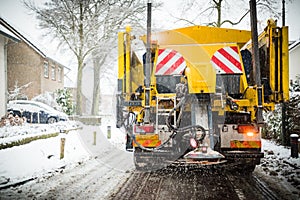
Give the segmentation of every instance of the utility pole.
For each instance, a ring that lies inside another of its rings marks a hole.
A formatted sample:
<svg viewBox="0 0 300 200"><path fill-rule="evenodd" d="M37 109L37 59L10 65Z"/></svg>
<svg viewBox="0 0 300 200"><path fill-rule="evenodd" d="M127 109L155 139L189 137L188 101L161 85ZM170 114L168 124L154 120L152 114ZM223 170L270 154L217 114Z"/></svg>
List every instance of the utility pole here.
<svg viewBox="0 0 300 200"><path fill-rule="evenodd" d="M146 51L146 55L145 72L145 110L144 123L149 124L150 122L150 82L151 64L151 3L147 3L147 38Z"/></svg>
<svg viewBox="0 0 300 200"><path fill-rule="evenodd" d="M258 124L262 124L263 122L262 109L263 108L262 101L262 90L261 79L260 66L259 53L258 40L257 21L256 1L254 0L250 0L249 5L250 3L250 13L251 23L252 43L252 48L253 58L252 56L254 66L253 69L254 71L255 81L257 89L257 94L258 102L256 115L256 119Z"/></svg>
<svg viewBox="0 0 300 200"><path fill-rule="evenodd" d="M285 26L285 0L282 0L282 26Z"/></svg>

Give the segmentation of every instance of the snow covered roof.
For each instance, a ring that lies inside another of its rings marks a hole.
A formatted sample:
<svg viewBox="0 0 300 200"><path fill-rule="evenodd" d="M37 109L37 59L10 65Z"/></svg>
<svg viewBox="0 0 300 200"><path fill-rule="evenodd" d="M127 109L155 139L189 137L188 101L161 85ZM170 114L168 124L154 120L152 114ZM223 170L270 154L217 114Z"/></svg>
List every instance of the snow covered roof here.
<svg viewBox="0 0 300 200"><path fill-rule="evenodd" d="M14 41L19 42L20 40L16 38L11 35L6 33L1 30L0 31L0 35L1 35Z"/></svg>
<svg viewBox="0 0 300 200"><path fill-rule="evenodd" d="M295 41L289 45L289 51L291 51L296 48L296 47L300 45L300 39L299 39Z"/></svg>
<svg viewBox="0 0 300 200"><path fill-rule="evenodd" d="M66 69L69 71L71 70L71 69L67 67L55 60L49 57L45 57L52 62L64 67Z"/></svg>
<svg viewBox="0 0 300 200"><path fill-rule="evenodd" d="M0 18L0 25L1 31L6 33L7 34L18 38L22 41L23 41L33 49L39 54L43 57L46 58L46 55L38 48L31 42L26 38L18 31L13 27L6 21L1 17Z"/></svg>
<svg viewBox="0 0 300 200"><path fill-rule="evenodd" d="M3 35L16 41L22 41L24 42L40 55L44 58L45 58L52 61L52 62L56 63L61 66L62 66L70 71L71 69L67 67L55 60L49 57L47 57L45 53L44 53L36 46L29 40L12 26L5 20L0 16L0 34L4 34Z"/></svg>

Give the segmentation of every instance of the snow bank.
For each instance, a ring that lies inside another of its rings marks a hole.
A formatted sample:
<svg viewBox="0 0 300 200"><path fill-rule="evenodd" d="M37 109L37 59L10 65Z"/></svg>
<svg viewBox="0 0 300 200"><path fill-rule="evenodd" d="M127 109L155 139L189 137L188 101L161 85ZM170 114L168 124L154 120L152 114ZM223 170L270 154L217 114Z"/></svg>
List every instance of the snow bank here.
<svg viewBox="0 0 300 200"><path fill-rule="evenodd" d="M57 137L55 137L33 141L25 145L17 146L0 150L0 187L6 184L12 184L24 180L38 177L61 168L69 167L90 158L90 155L84 147L83 147L79 133L75 130L72 130L66 133L59 133ZM0 138L0 143L10 142L22 139L33 135L37 135L71 129L75 126L73 122L60 122L60 123L48 125L31 125L19 127L8 127L1 129L0 133L6 138ZM61 138L65 138L65 143L64 158L60 160L60 154Z"/></svg>
<svg viewBox="0 0 300 200"><path fill-rule="evenodd" d="M52 124L31 124L25 123L24 125L20 126L5 126L1 128L0 129L0 144L4 144L14 142L14 141L18 141L22 139L34 136L44 135L46 134L53 133L62 132L66 130L78 128L78 124L75 123L77 122L71 121L66 121L64 122L60 122Z"/></svg>

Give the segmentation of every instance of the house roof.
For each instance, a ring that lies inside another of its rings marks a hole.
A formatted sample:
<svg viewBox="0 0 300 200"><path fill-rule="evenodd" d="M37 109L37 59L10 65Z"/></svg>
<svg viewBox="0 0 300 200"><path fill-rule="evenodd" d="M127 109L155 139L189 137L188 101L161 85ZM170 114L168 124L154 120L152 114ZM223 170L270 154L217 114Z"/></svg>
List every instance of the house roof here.
<svg viewBox="0 0 300 200"><path fill-rule="evenodd" d="M39 54L43 57L45 58L46 56L44 53L31 42L18 31L13 27L6 21L1 17L0 18L0 25L2 25L2 27L3 27L12 34L18 38L23 41L33 49Z"/></svg>
<svg viewBox="0 0 300 200"><path fill-rule="evenodd" d="M11 35L4 32L0 30L0 35L1 35L12 40L16 42L17 42L21 41L15 37L14 37Z"/></svg>
<svg viewBox="0 0 300 200"><path fill-rule="evenodd" d="M63 65L57 61L49 57L46 57L47 60L51 60L50 61L59 65L70 71L71 69Z"/></svg>
<svg viewBox="0 0 300 200"><path fill-rule="evenodd" d="M18 41L23 41L35 51L44 58L52 61L53 62L57 63L58 65L62 66L66 69L71 70L71 69L65 66L53 59L49 57L47 57L45 53L44 53L36 46L29 40L12 26L5 20L0 16L0 29L2 25L2 27L6 29L4 31L0 30L0 34L4 34L3 35L8 37L12 39L13 38Z"/></svg>
<svg viewBox="0 0 300 200"><path fill-rule="evenodd" d="M300 39L296 40L298 41L295 41L289 45L289 51L291 51L300 45Z"/></svg>

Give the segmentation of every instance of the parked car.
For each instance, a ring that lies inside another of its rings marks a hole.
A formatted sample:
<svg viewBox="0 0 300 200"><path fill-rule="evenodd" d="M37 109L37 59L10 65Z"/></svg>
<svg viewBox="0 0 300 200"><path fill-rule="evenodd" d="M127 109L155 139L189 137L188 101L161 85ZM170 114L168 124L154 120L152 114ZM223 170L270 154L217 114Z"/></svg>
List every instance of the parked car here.
<svg viewBox="0 0 300 200"><path fill-rule="evenodd" d="M13 115L17 115L21 117L26 117L27 121L27 122L34 123L54 123L60 121L64 121L68 120L68 116L64 113L54 109L52 107L40 102L35 101L23 100L12 100L14 101L10 101L7 105L7 111L13 113Z"/></svg>

